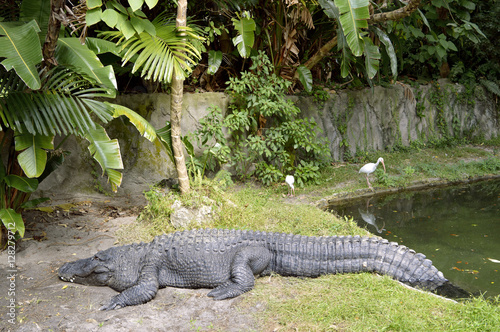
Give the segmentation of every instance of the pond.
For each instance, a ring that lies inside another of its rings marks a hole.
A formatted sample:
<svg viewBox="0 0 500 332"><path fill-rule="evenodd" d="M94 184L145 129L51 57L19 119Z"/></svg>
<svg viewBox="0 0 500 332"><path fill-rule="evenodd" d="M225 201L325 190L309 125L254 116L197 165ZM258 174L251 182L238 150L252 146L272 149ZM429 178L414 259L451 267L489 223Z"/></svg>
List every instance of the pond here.
<svg viewBox="0 0 500 332"><path fill-rule="evenodd" d="M485 297L492 297L500 294L500 180L491 180L460 186L413 192L406 192L378 197L374 196L366 200L328 207L339 215L353 217L360 227L364 227L372 233L425 254L444 275L454 284L474 294L484 293Z"/></svg>

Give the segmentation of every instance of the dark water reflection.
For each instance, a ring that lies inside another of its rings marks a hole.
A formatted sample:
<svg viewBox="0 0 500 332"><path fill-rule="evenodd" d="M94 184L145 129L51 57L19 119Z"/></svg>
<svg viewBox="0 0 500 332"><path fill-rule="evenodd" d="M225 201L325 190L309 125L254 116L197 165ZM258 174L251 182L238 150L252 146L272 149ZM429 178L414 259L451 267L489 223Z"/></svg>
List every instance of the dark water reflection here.
<svg viewBox="0 0 500 332"><path fill-rule="evenodd" d="M406 246L426 255L434 264L454 284L474 293L486 293L485 297L500 295L500 179L461 186L414 192L401 193L382 197L373 197L369 200L359 201L349 205L329 207L340 215L352 216L361 227L366 227L371 233Z"/></svg>

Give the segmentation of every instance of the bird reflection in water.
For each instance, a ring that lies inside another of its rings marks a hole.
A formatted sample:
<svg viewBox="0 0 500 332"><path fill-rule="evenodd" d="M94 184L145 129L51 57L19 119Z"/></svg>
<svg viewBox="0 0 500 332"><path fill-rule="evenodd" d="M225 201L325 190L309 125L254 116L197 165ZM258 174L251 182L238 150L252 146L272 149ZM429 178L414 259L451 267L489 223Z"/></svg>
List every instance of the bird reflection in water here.
<svg viewBox="0 0 500 332"><path fill-rule="evenodd" d="M369 203L371 199L371 198L367 200L366 207L366 212L363 212L359 207L358 210L362 219L367 223L371 225L375 228L378 233L382 233L385 229L385 220L383 223L382 228L379 228L376 222L376 218L374 214L369 212Z"/></svg>

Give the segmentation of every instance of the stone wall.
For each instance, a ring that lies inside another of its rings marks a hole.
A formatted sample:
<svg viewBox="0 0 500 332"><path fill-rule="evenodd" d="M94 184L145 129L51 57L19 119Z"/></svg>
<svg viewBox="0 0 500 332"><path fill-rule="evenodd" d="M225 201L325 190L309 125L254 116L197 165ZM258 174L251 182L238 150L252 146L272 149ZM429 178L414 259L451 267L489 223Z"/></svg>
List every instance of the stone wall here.
<svg viewBox="0 0 500 332"><path fill-rule="evenodd" d="M353 155L358 151L382 150L395 145L407 145L416 140L423 142L448 135L473 137L480 136L486 139L497 137L500 133L499 115L495 101L480 88L472 93L467 92L464 87L440 81L437 85L422 86L417 90L398 84L386 88L379 87L330 93L327 102L316 102L310 97L291 97L301 109L305 117L314 118L323 132L320 136L326 136L334 160L342 160L346 153ZM160 145L152 143L141 137L132 125L120 118L107 125L108 136L119 139L124 165L122 187L118 190L120 195L137 194L163 179L176 177L175 169ZM110 192L109 187L101 174L100 166L91 159L87 149L88 142L72 137L63 143L63 149L71 151L66 163L39 185L40 194L70 194L76 192L93 194L97 191ZM170 96L165 94L137 94L119 96L115 102L131 108L146 118L156 128L163 127L170 114ZM224 93L195 93L184 95L183 114L181 126L183 134L194 131L199 120L206 115L208 106L215 105L226 111L230 99Z"/></svg>
<svg viewBox="0 0 500 332"><path fill-rule="evenodd" d="M334 160L341 160L346 152L353 155L358 151L372 151L381 150L397 145L407 146L413 141L427 142L432 139L439 139L446 135L450 136L471 138L479 136L488 139L497 137L500 133L499 114L494 100L480 87L471 93L466 91L465 87L442 80L438 84L422 86L417 90L398 84L386 88L378 86L373 89L351 90L330 94L330 99L322 105L315 102L310 98L295 98L298 106L303 112L304 116L313 117L322 129L329 142L329 146Z"/></svg>

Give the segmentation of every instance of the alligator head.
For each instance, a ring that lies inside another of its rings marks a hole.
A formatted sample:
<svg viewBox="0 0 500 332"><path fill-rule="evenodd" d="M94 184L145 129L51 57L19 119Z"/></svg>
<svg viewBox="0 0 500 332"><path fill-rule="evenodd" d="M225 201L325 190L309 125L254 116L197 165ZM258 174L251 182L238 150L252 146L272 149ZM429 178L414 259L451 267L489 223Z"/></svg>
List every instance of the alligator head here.
<svg viewBox="0 0 500 332"><path fill-rule="evenodd" d="M93 286L108 286L118 291L125 289L136 283L138 278L141 264L137 251L128 246L122 247L114 247L99 252L92 257L71 262L66 263L59 268L58 274L60 279L64 281Z"/></svg>
<svg viewBox="0 0 500 332"><path fill-rule="evenodd" d="M58 272L60 280L87 285L98 286L107 286L112 274L113 266L112 268L110 250L109 250L99 252L90 258L82 259L73 262L69 262L60 267Z"/></svg>

